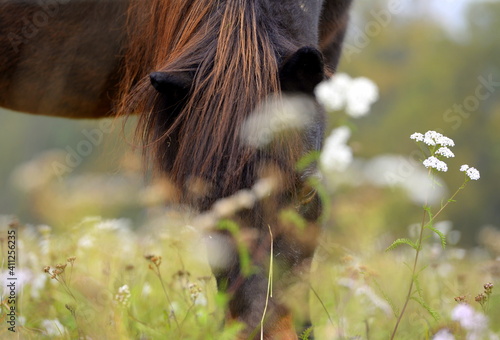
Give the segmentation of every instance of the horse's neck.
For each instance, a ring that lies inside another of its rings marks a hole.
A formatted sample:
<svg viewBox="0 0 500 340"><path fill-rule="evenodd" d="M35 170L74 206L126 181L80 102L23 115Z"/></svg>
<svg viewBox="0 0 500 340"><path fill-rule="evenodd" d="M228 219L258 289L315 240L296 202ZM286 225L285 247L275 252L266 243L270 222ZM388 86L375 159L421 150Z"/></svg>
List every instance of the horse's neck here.
<svg viewBox="0 0 500 340"><path fill-rule="evenodd" d="M14 110L37 114L86 118L103 116L110 112L112 93L110 92L115 86L120 77L118 72L125 38L125 25L127 1L115 0L71 1L62 3L55 1L51 2L7 0L0 3L0 70L0 105Z"/></svg>

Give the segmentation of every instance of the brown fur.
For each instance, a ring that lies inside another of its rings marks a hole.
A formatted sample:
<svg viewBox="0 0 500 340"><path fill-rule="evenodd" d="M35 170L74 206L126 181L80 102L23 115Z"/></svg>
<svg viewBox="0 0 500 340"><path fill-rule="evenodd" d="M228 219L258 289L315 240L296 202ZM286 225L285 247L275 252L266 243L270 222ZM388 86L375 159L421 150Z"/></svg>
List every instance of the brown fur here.
<svg viewBox="0 0 500 340"><path fill-rule="evenodd" d="M220 2L211 0L193 1L177 0L151 1L151 12L138 16L133 6L128 20L141 21L128 27L143 27L132 33L131 47L126 58L126 72L122 105L125 112L133 110L141 113L139 135L152 150L154 160L159 160L159 170L167 169L169 177L181 188L192 177L198 177L216 187L215 197L224 197L252 184L258 171L258 151L240 144L239 128L258 103L271 93L281 93L278 78L278 59L276 48L280 44L266 33L274 31L257 18L257 1L235 0ZM159 71L193 71L194 79L187 102L170 126L160 135L154 132L158 125L158 95L147 78L139 80L138 86L134 86L135 80L152 70ZM276 142L270 154L293 165L301 154L300 143L288 138L286 142ZM178 145L172 160L163 159L169 151L165 141L175 132ZM145 45L143 36L156 37ZM290 173L294 169L281 169ZM294 176L284 176L292 181Z"/></svg>

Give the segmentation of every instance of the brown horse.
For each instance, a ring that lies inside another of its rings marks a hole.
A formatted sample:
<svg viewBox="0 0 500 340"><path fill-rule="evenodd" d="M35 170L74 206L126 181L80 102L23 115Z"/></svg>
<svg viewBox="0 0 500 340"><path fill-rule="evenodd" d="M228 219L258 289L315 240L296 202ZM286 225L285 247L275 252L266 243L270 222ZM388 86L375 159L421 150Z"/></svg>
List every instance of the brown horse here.
<svg viewBox="0 0 500 340"><path fill-rule="evenodd" d="M279 99L282 94L298 94L310 101L314 100L313 89L327 75L333 73L338 61L347 22L347 13L351 0L55 0L0 0L0 105L9 109L36 114L78 118L94 118L120 114L140 114L138 131L158 172L166 175L178 188L179 200L203 211L211 208L217 200L252 187L263 176L273 175L278 184L272 194L261 201L234 214L233 218L247 234L245 242L250 254L252 271L243 274L234 235L221 229L212 234L209 249L220 250L217 256L209 254L219 287L231 295L227 318L243 322L246 326L240 338L259 338L259 329L264 313L263 339L297 339L285 291L293 276L305 270L315 248L318 228L314 222L320 211L319 201L307 184L307 178L314 170L312 166L298 173L296 164L304 155L321 147L324 124L322 113L314 104L309 123L284 135L278 134L267 144L256 146L245 143L241 137L242 127L259 104L271 95ZM300 214L308 224L305 232L292 227L279 218L279 211L290 209ZM268 299L268 273L271 254L274 260L275 295ZM202 182L204 190L190 190L194 181Z"/></svg>

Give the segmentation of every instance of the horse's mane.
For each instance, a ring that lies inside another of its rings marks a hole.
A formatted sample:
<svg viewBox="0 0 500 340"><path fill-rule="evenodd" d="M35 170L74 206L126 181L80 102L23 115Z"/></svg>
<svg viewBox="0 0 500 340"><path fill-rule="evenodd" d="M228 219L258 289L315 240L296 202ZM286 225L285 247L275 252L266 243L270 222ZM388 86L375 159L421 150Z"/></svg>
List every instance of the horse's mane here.
<svg viewBox="0 0 500 340"><path fill-rule="evenodd" d="M168 173L170 179L181 188L192 177L200 178L215 186L215 197L227 196L244 187L250 186L257 177L262 151L241 144L239 129L258 103L270 94L280 92L278 65L283 54L291 50L285 39L281 38L270 19L262 20L262 9L257 0L199 0L195 1L177 0L141 0L132 2L128 15L131 43L126 53L120 106L123 111L140 112L139 135L148 148L147 152L159 161L158 169ZM158 107L160 96L151 85L148 75L153 71L173 72L191 71L194 77L191 89L183 106L169 124L164 123L168 119L160 114L168 107ZM300 142L275 142L264 158L281 159L292 165L283 171L293 171L293 165L300 153ZM178 151L167 160L169 139L175 132ZM293 175L283 177L295 180Z"/></svg>

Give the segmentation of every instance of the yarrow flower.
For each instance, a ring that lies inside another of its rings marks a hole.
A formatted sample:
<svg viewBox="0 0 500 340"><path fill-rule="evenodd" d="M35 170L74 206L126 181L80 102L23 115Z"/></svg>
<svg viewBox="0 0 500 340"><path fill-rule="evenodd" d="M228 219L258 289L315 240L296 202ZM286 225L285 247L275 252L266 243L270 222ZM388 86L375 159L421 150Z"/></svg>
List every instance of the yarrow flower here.
<svg viewBox="0 0 500 340"><path fill-rule="evenodd" d="M318 101L328 110L334 111L343 109L345 108L346 113L352 117L358 118L367 114L370 110L371 105L378 99L378 87L369 79L364 77L352 78L348 75L344 73L339 73L327 80L322 82L316 87L315 92Z"/></svg>
<svg viewBox="0 0 500 340"><path fill-rule="evenodd" d="M423 161L423 165L427 168L431 168L435 169L439 171L446 172L448 169L448 165L437 157L443 158L441 157L450 158L455 157L454 153L448 147L453 147L455 144L453 140L433 130L429 130L424 134L416 132L411 135L409 139L415 140L418 144L418 142L422 142L428 146L431 153L430 157Z"/></svg>
<svg viewBox="0 0 500 340"><path fill-rule="evenodd" d="M468 177L472 180L477 180L480 178L480 174L478 170L476 168L472 167L470 167L466 164L465 164L461 166L460 171L465 172Z"/></svg>
<svg viewBox="0 0 500 340"><path fill-rule="evenodd" d="M447 158L451 158L455 156L453 152L447 147L441 147L434 153L437 155L441 155Z"/></svg>
<svg viewBox="0 0 500 340"><path fill-rule="evenodd" d="M326 138L323 149L320 156L320 161L322 168L328 171L345 171L352 161L353 158L352 149L346 144L351 134L350 130L346 126L342 126L333 130L328 138Z"/></svg>
<svg viewBox="0 0 500 340"><path fill-rule="evenodd" d="M410 139L417 141L415 142L420 142L424 140L424 135L420 133L416 133L418 132L415 133L410 136Z"/></svg>
<svg viewBox="0 0 500 340"><path fill-rule="evenodd" d="M439 171L446 172L448 169L448 167L446 163L433 156L430 157L423 161L423 165L427 168L433 168Z"/></svg>
<svg viewBox="0 0 500 340"><path fill-rule="evenodd" d="M453 147L455 145L453 140L443 135L442 134L432 130L429 130L423 135L419 133L415 133L410 136L410 138L416 140L417 142L422 141L426 144L430 146L441 145L439 146L445 147L449 146Z"/></svg>

